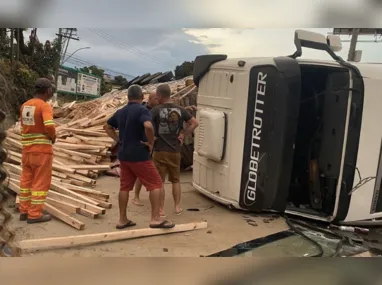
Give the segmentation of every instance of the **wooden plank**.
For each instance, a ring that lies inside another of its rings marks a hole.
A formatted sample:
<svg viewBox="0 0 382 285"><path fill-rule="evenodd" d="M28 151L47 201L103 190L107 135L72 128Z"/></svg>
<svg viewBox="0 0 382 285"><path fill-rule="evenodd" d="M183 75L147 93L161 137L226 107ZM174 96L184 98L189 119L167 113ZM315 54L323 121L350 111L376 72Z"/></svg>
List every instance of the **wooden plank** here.
<svg viewBox="0 0 382 285"><path fill-rule="evenodd" d="M86 217L94 219L98 218L100 214L98 213L93 212L89 210L81 208L79 208L79 211L78 209L77 213Z"/></svg>
<svg viewBox="0 0 382 285"><path fill-rule="evenodd" d="M77 170L109 170L110 168L110 166L108 165L67 165L66 167Z"/></svg>
<svg viewBox="0 0 382 285"><path fill-rule="evenodd" d="M6 187L11 190L18 195L20 195L20 193L19 186L13 182L12 182L8 180L7 184L6 182L5 185Z"/></svg>
<svg viewBox="0 0 382 285"><path fill-rule="evenodd" d="M13 139L9 137L6 137L5 141L8 141L10 144L15 146L19 148L20 149L22 149L22 145L20 141L18 140Z"/></svg>
<svg viewBox="0 0 382 285"><path fill-rule="evenodd" d="M85 135L99 137L104 137L108 135L104 134L106 133L100 132L89 131L82 129L66 128L65 129L65 130L73 133L81 135Z"/></svg>
<svg viewBox="0 0 382 285"><path fill-rule="evenodd" d="M51 185L51 189L57 192L73 198L76 199L81 200L86 202L97 206L98 204L98 203L91 199L87 197L70 190L62 186L55 182L52 182Z"/></svg>
<svg viewBox="0 0 382 285"><path fill-rule="evenodd" d="M18 210L20 204L20 200L18 195L17 194L15 201L15 206Z"/></svg>
<svg viewBox="0 0 382 285"><path fill-rule="evenodd" d="M94 212L102 214L106 214L106 210L102 208L86 202L84 201L78 200L69 196L53 191L48 191L48 197L61 201L66 202L72 204L81 208L87 209Z"/></svg>
<svg viewBox="0 0 382 285"><path fill-rule="evenodd" d="M126 240L136 238L177 233L202 229L207 229L207 222L194 222L196 223L180 224L171 229L154 229L148 228L132 230L121 231L102 233L82 235L51 238L26 240L20 241L19 245L22 250L34 250L49 249L70 247L87 245L97 243Z"/></svg>
<svg viewBox="0 0 382 285"><path fill-rule="evenodd" d="M94 195L108 199L110 198L110 195L106 193L102 192L98 190L92 189L87 188L73 185L69 184L64 184L62 185L70 190L76 190L81 191L85 193L87 193L94 194Z"/></svg>
<svg viewBox="0 0 382 285"><path fill-rule="evenodd" d="M91 195L86 195L92 198L90 199L92 199L98 203L98 207L99 206L106 209L111 209L112 207L112 203L105 201L104 201L91 197Z"/></svg>
<svg viewBox="0 0 382 285"><path fill-rule="evenodd" d="M21 175L22 171L22 168L20 166L5 162L2 164L7 168L8 168L14 172Z"/></svg>
<svg viewBox="0 0 382 285"><path fill-rule="evenodd" d="M20 153L18 153L14 151L8 150L7 153L19 158L22 158L22 154Z"/></svg>
<svg viewBox="0 0 382 285"><path fill-rule="evenodd" d="M79 230L83 230L85 228L85 224L78 220L72 217L60 210L46 202L44 206L44 208L48 213L67 224Z"/></svg>
<svg viewBox="0 0 382 285"><path fill-rule="evenodd" d="M73 185L80 186L84 187L82 186L91 186L93 185L82 181L74 180L66 180L68 181L63 181L63 182L72 184Z"/></svg>
<svg viewBox="0 0 382 285"><path fill-rule="evenodd" d="M79 212L80 207L74 205L61 201L47 197L46 200L47 202L53 206L58 208L59 209L66 212L68 214L73 214L77 213L78 210Z"/></svg>
<svg viewBox="0 0 382 285"><path fill-rule="evenodd" d="M17 180L20 181L21 177L20 175L10 172L6 174L8 175L6 176L10 176L9 177Z"/></svg>
<svg viewBox="0 0 382 285"><path fill-rule="evenodd" d="M7 138L8 137L18 141L22 141L21 140L22 137L19 135L8 130L9 131L6 131Z"/></svg>
<svg viewBox="0 0 382 285"><path fill-rule="evenodd" d="M55 164L54 162L52 168L54 169L52 170L61 171L69 174L74 174L75 172L75 170L73 169L68 168L64 166Z"/></svg>
<svg viewBox="0 0 382 285"><path fill-rule="evenodd" d="M19 163L21 166L22 162L21 158L11 154L8 154L7 157L7 161L11 160L12 161Z"/></svg>
<svg viewBox="0 0 382 285"><path fill-rule="evenodd" d="M68 174L68 177L71 178L91 184L96 184L96 181L90 178L75 174Z"/></svg>
<svg viewBox="0 0 382 285"><path fill-rule="evenodd" d="M67 125L67 127L71 127L77 125L75 124L79 124L89 119L86 117L75 121L69 122Z"/></svg>
<svg viewBox="0 0 382 285"><path fill-rule="evenodd" d="M52 175L60 178L66 179L68 176L66 174L58 172L53 170L52 173Z"/></svg>
<svg viewBox="0 0 382 285"><path fill-rule="evenodd" d="M63 182L63 179L53 176L51 177L52 179L52 181L61 182Z"/></svg>
<svg viewBox="0 0 382 285"><path fill-rule="evenodd" d="M98 151L98 152L102 150L103 148L99 146L86 145L78 144L60 143L62 142L58 143L55 143L55 145L57 150L60 150L61 148L71 150L84 150L88 151L89 150Z"/></svg>
<svg viewBox="0 0 382 285"><path fill-rule="evenodd" d="M56 152L60 152L73 156L77 156L89 159L93 158L91 154L87 154L82 152L78 152L74 151L61 148L57 148L55 146L54 148Z"/></svg>

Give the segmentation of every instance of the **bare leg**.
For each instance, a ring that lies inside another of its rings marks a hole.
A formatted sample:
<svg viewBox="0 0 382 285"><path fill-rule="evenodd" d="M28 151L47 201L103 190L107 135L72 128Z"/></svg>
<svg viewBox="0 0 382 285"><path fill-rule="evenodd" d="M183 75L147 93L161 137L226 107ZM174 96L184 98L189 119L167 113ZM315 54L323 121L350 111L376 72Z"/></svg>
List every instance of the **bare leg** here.
<svg viewBox="0 0 382 285"><path fill-rule="evenodd" d="M143 206L143 204L141 202L139 197L142 186L142 184L140 180L138 178L135 185L135 196L132 201L133 204L137 206Z"/></svg>
<svg viewBox="0 0 382 285"><path fill-rule="evenodd" d="M159 214L160 208L161 190L162 189L157 189L150 191L149 195L151 206L151 224L160 224L162 221Z"/></svg>
<svg viewBox="0 0 382 285"><path fill-rule="evenodd" d="M119 204L119 208L120 216L118 226L122 226L129 222L128 218L127 217L127 208L129 197L129 191L120 191L119 194L118 200Z"/></svg>
<svg viewBox="0 0 382 285"><path fill-rule="evenodd" d="M181 187L179 182L177 183L173 183L172 186L173 197L175 206L175 213L177 214L182 212L182 209L180 208L181 194Z"/></svg>
<svg viewBox="0 0 382 285"><path fill-rule="evenodd" d="M161 217L165 217L164 205L165 203L165 193L164 184L162 184L162 188L160 190L160 215Z"/></svg>

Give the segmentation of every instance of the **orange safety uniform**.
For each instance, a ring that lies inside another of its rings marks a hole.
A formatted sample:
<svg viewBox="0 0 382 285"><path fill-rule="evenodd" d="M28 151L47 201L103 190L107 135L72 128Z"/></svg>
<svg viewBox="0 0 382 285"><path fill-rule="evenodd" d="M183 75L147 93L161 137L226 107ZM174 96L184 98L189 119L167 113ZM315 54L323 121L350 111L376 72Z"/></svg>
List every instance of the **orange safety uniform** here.
<svg viewBox="0 0 382 285"><path fill-rule="evenodd" d="M20 205L19 209L21 214L28 214L28 219L37 219L41 217L43 212L44 204L47 194L51 184L52 167L53 161L53 151L52 140L54 140L56 135L55 128L55 124L53 120L53 111L51 106L41 99L35 98L23 104L20 110L22 145L22 171L20 183Z"/></svg>

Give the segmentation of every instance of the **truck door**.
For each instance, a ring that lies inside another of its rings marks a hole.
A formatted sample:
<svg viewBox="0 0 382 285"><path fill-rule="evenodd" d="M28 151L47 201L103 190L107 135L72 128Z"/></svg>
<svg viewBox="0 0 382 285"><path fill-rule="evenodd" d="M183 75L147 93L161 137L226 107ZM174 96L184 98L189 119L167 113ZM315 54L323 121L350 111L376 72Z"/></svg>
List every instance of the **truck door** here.
<svg viewBox="0 0 382 285"><path fill-rule="evenodd" d="M239 203L241 208L253 211L274 211L281 212L285 210L289 192L290 179L293 165L294 144L300 106L301 80L301 74L298 62L290 57L276 57L273 65L254 66L251 70L248 97L247 103L247 110L242 167L242 172Z"/></svg>

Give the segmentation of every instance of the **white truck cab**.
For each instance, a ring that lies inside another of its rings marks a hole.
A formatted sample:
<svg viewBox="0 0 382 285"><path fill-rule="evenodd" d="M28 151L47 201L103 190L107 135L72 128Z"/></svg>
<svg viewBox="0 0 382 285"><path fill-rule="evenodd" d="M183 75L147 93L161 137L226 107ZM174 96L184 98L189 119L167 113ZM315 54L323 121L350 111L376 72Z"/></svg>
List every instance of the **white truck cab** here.
<svg viewBox="0 0 382 285"><path fill-rule="evenodd" d="M334 53L341 49L339 37L322 35L297 29L295 36L295 43L297 50L294 55L269 58L250 58L228 59L226 55L205 55L196 57L194 65L194 81L198 88L198 113L199 127L196 131L193 170L193 185L199 192L229 207L251 211L267 211L282 212L322 221L345 224L377 224L382 216L382 196L380 192L382 173L381 146L382 138L382 68L381 64L349 63ZM304 60L299 58L303 47L325 51L332 56L333 61Z"/></svg>

